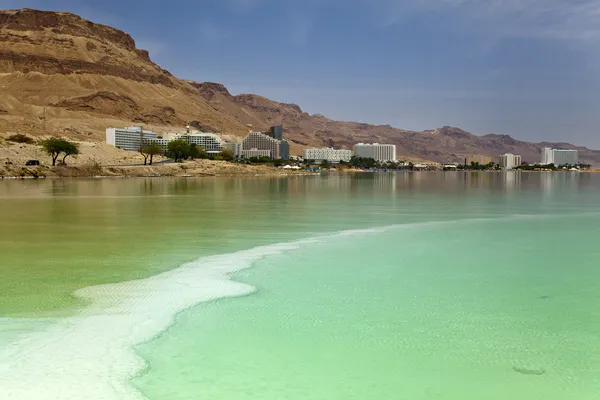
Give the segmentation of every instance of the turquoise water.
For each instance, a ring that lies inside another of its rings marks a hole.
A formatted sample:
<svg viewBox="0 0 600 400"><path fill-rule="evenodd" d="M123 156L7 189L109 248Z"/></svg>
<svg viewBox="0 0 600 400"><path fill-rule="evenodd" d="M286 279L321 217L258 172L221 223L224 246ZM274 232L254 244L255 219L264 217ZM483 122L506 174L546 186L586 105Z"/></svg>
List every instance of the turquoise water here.
<svg viewBox="0 0 600 400"><path fill-rule="evenodd" d="M525 217L410 226L381 233L335 238L262 260L253 269L237 274L236 279L258 287L257 294L248 298L224 300L186 311L166 334L138 349L153 368L135 382L152 398L269 399L372 399L504 399L508 397L519 399L596 399L600 393L600 350L598 343L600 328L598 250L590 251L591 241L568 242L556 238L553 226L577 226L578 235L595 235L600 218L580 217ZM516 369L539 373L531 375L519 373Z"/></svg>
<svg viewBox="0 0 600 400"><path fill-rule="evenodd" d="M12 383L1 380L13 398L77 398L137 398L160 399L508 399L597 399L600 394L600 302L597 236L600 224L600 178L586 174L429 174L425 173L316 177L289 180L193 181L175 193L171 184L159 183L161 197L143 196L135 201L164 205L155 222L177 222L169 225L169 243L185 243L171 250L166 245L155 255L146 257L152 268L129 266L122 275L129 276L132 268L140 277L156 275L156 265L172 256L174 264L200 259L177 270L134 282L90 288L77 292L90 306L63 321L27 319L0 322L6 328L0 339L9 351L0 361ZM105 184L112 190L119 189L112 200L116 216L123 212L130 231L147 224L133 225L129 201L118 196L126 186L130 197L139 192L130 181ZM28 343L15 345L15 331L34 332ZM157 242L142 236L139 246L160 245L166 239L162 234ZM59 368L77 372L75 378L47 372ZM47 382L43 392L23 387L34 382ZM118 263L107 264L119 282ZM104 188L93 201L105 205ZM200 247L193 258L195 240ZM225 280L231 272L234 282Z"/></svg>

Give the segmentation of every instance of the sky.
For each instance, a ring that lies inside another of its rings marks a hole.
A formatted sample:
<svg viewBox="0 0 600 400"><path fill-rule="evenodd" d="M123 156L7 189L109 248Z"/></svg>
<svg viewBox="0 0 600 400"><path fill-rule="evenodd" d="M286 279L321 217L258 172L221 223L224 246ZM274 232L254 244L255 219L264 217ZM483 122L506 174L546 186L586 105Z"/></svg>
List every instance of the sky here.
<svg viewBox="0 0 600 400"><path fill-rule="evenodd" d="M113 26L131 34L140 48L148 49L153 60L179 78L224 83L232 93L256 93L278 101L299 104L306 112L322 114L330 118L393 126L413 130L432 129L446 125L459 127L476 134L499 133L530 141L565 141L600 149L600 0L169 0L101 0L0 0L0 8L33 8L73 12L93 21Z"/></svg>

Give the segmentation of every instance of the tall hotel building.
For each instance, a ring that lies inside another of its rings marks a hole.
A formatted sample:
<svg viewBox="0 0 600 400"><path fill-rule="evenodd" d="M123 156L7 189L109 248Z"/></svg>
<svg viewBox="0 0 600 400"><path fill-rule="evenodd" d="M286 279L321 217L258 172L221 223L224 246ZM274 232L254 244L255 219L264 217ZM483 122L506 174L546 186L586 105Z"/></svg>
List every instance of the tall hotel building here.
<svg viewBox="0 0 600 400"><path fill-rule="evenodd" d="M190 144L199 146L203 149L209 154L217 154L221 152L226 148L226 144L221 138L221 137L213 133L201 133L180 133L170 136L169 139L174 140L182 140L186 141Z"/></svg>
<svg viewBox="0 0 600 400"><path fill-rule="evenodd" d="M542 150L542 156L541 165L555 164L555 166L568 165L575 165L579 163L579 152L576 150L556 149L547 147Z"/></svg>
<svg viewBox="0 0 600 400"><path fill-rule="evenodd" d="M509 153L503 155L500 157L500 161L499 163L500 167L506 170L511 170L521 165L521 157L520 155L516 155Z"/></svg>
<svg viewBox="0 0 600 400"><path fill-rule="evenodd" d="M386 144L378 144L380 143L369 144L359 143L354 146L354 152L355 156L362 158L372 158L379 162L383 162L396 161L396 145Z"/></svg>
<svg viewBox="0 0 600 400"><path fill-rule="evenodd" d="M130 127L126 128L110 128L106 129L106 143L120 149L131 151L139 151L143 145L155 143L161 146L165 151L168 141L167 139L159 138L157 133L150 131L143 130L143 127Z"/></svg>
<svg viewBox="0 0 600 400"><path fill-rule="evenodd" d="M240 155L243 157L252 157L259 153L264 156L268 156L273 159L289 160L289 144L282 136L283 129L280 125L275 127L271 128L269 132L250 132L246 138L241 143Z"/></svg>

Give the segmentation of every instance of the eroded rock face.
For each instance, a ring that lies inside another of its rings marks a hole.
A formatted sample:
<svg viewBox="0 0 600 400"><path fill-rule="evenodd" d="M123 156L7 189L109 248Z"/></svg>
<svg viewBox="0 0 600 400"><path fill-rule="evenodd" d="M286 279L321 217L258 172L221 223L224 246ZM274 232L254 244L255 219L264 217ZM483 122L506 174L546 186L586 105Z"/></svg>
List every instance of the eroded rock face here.
<svg viewBox="0 0 600 400"><path fill-rule="evenodd" d="M128 34L117 29L87 21L73 14L41 11L28 9L13 11L0 11L0 72L38 72L46 74L89 74L108 75L130 80L160 84L172 87L174 83L171 74L152 63L148 51L136 48L134 39Z"/></svg>
<svg viewBox="0 0 600 400"><path fill-rule="evenodd" d="M57 12L43 11L31 9L23 9L19 10L12 10L0 11L0 29L5 30L37 32L50 31L55 34L83 37L110 42L118 45L129 51L135 51L135 42L131 36L124 32L114 28L88 21L74 14L69 13Z"/></svg>
<svg viewBox="0 0 600 400"><path fill-rule="evenodd" d="M227 88L223 85L218 83L210 82L203 82L187 81L191 86L199 90L201 95L206 99L210 101L214 99L219 94L228 98L232 97L230 93Z"/></svg>

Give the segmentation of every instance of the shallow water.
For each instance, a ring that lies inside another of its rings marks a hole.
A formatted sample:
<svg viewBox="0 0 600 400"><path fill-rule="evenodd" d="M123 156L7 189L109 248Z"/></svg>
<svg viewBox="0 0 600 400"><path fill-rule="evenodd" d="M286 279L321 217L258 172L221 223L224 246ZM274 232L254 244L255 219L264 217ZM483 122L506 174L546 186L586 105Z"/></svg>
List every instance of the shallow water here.
<svg viewBox="0 0 600 400"><path fill-rule="evenodd" d="M3 216L0 236L1 312L8 318L0 319L0 390L13 398L62 398L293 399L299 398L414 399L596 399L600 391L600 352L596 349L600 330L596 236L600 220L600 179L588 174L428 174L424 173L238 180L154 180L9 182L0 193ZM233 275L238 284L227 280L226 273L250 267ZM204 300L246 295L197 304Z"/></svg>

